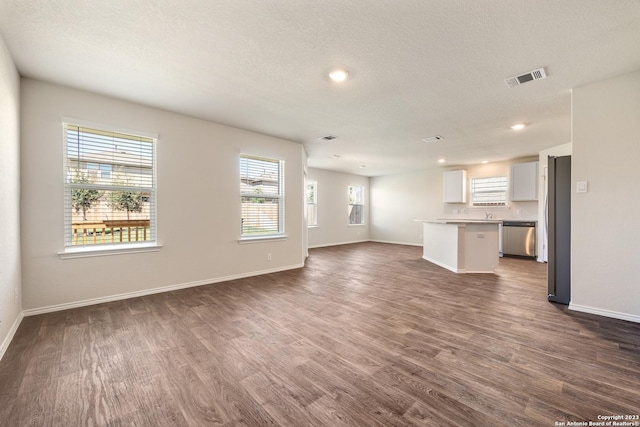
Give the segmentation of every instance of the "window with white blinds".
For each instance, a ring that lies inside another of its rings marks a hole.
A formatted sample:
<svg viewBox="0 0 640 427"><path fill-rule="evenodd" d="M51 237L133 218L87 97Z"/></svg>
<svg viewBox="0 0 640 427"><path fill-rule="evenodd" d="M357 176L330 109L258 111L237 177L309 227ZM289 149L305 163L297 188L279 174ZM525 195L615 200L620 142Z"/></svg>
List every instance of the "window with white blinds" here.
<svg viewBox="0 0 640 427"><path fill-rule="evenodd" d="M508 183L507 176L496 176L498 177L478 178L472 178L470 183L471 199L472 206L505 206L507 202L507 197Z"/></svg>
<svg viewBox="0 0 640 427"><path fill-rule="evenodd" d="M308 181L306 185L306 195L307 217L307 226L318 226L317 211L318 206L317 203L317 181Z"/></svg>
<svg viewBox="0 0 640 427"><path fill-rule="evenodd" d="M352 186L348 186L349 206L349 225L360 225L364 224L364 186Z"/></svg>
<svg viewBox="0 0 640 427"><path fill-rule="evenodd" d="M246 154L240 154L240 183L242 212L241 225L241 237L275 236L284 234L284 161L280 160L259 157Z"/></svg>
<svg viewBox="0 0 640 427"><path fill-rule="evenodd" d="M85 127L70 123L63 123L64 139L64 217L65 247L83 247L108 244L126 244L156 241L156 224L155 137L133 135L110 130Z"/></svg>

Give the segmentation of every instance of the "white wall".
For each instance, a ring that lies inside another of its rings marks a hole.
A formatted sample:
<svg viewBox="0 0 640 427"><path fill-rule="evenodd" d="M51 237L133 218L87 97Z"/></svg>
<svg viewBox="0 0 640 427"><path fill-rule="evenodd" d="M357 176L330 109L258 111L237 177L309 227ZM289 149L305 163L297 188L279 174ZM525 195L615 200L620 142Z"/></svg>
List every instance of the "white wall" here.
<svg viewBox="0 0 640 427"><path fill-rule="evenodd" d="M21 287L20 206L19 114L20 82L17 70L1 36L0 39L0 359L8 346L10 339L18 325L22 310L21 295ZM14 292L18 292L17 299Z"/></svg>
<svg viewBox="0 0 640 427"><path fill-rule="evenodd" d="M303 183L302 144L295 143L90 93L29 79L22 79L22 228L24 309L32 309L172 286L196 284L302 266L303 261ZM60 260L57 253L63 249L63 151L61 120L63 116L129 129L157 133L158 173L157 209L158 239L163 247L159 252ZM287 240L246 244L238 244L240 221L239 170L238 155L243 152L285 160L285 211ZM267 261L267 252L272 254L272 261Z"/></svg>
<svg viewBox="0 0 640 427"><path fill-rule="evenodd" d="M309 227L308 232L309 248L366 241L370 240L371 205L369 177L360 176L319 169L308 168L307 179L317 181L318 219L318 227ZM362 185L365 189L365 225L349 225L348 210L348 185Z"/></svg>
<svg viewBox="0 0 640 427"><path fill-rule="evenodd" d="M571 308L640 321L640 226L637 219L640 208L640 170L637 163L640 158L640 71L576 88L572 94L573 123L572 182L574 189L577 181L588 181L588 193L573 193L572 206L572 278Z"/></svg>
<svg viewBox="0 0 640 427"><path fill-rule="evenodd" d="M539 221L537 230L538 252L538 262L544 262L548 261L548 244L547 208L547 180L548 156L564 156L572 154L572 143L568 143L545 150L539 152L539 167L538 171L539 175L539 198L538 215Z"/></svg>
<svg viewBox="0 0 640 427"><path fill-rule="evenodd" d="M303 194L301 196L305 202L301 204L302 214L303 219L302 228L302 251L303 259L306 259L309 255L309 243L307 227L306 195L306 186L303 186L302 189ZM303 148L301 152L301 160L303 167L303 179L307 180L308 169L306 165L307 165L307 154L305 149Z"/></svg>
<svg viewBox="0 0 640 427"><path fill-rule="evenodd" d="M414 220L434 219L443 215L443 190L442 169L437 169L376 177L371 177L371 204L372 208L371 239L375 241L416 245L422 245L422 224Z"/></svg>
<svg viewBox="0 0 640 427"><path fill-rule="evenodd" d="M487 211L499 218L507 218L527 220L538 220L538 202L509 202L509 207L483 208L474 208L469 206L470 196L467 184L467 204L443 204L443 171L462 169L467 170L467 179L475 178L510 175L510 164L528 161L534 161L538 158L526 158L510 162L500 162L444 168L436 168L423 171L371 178L372 220L371 232L372 240L386 242L416 245L422 245L422 225L413 220L444 218L484 218Z"/></svg>

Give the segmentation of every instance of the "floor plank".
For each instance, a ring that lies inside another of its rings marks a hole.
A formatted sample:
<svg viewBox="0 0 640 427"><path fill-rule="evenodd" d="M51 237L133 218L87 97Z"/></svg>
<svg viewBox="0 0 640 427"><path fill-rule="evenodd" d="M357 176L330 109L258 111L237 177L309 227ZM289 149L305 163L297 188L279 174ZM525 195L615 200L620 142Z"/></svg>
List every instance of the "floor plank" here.
<svg viewBox="0 0 640 427"><path fill-rule="evenodd" d="M421 248L377 243L364 243L311 250L305 268L25 318L0 364L0 426L134 425L163 426L219 425L224 426L551 426L563 421L597 421L597 415L640 413L640 324L574 312L546 301L546 265L528 259L502 258L496 274L457 275L421 259Z"/></svg>

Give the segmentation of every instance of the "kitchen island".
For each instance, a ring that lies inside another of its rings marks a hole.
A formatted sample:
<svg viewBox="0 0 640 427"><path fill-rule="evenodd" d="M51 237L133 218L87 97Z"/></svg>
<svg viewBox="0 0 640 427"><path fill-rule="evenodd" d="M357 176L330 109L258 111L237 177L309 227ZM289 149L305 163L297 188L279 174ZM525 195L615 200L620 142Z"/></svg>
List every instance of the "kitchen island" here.
<svg viewBox="0 0 640 427"><path fill-rule="evenodd" d="M493 273L498 264L499 258L499 228L500 220L475 220L453 219L444 219L440 220L422 220L423 224L423 258L428 261L447 269L456 273Z"/></svg>

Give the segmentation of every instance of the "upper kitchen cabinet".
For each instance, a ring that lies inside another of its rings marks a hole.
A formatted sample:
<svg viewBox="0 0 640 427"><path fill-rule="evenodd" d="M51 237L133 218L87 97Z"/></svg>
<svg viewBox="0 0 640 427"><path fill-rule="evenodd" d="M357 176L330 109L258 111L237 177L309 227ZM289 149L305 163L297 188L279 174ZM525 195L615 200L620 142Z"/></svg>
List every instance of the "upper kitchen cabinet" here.
<svg viewBox="0 0 640 427"><path fill-rule="evenodd" d="M510 196L511 201L538 201L538 161L533 162L511 164L511 189Z"/></svg>
<svg viewBox="0 0 640 427"><path fill-rule="evenodd" d="M443 173L444 191L444 203L466 203L466 186L467 176L465 170L457 170L453 171L446 171Z"/></svg>

